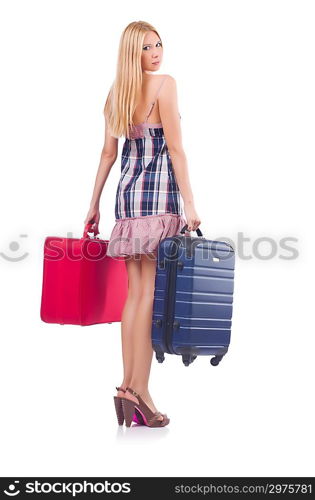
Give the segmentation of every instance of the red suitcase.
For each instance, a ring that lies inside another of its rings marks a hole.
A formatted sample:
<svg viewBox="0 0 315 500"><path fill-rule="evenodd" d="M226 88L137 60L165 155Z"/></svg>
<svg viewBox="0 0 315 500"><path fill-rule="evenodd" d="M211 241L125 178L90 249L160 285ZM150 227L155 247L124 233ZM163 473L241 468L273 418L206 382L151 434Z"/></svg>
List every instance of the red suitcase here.
<svg viewBox="0 0 315 500"><path fill-rule="evenodd" d="M72 324L85 326L100 323L120 322L122 313L128 290L128 276L124 257L114 258L106 255L108 242L95 236L99 233L97 225L93 230L91 224L86 224L82 238L46 237L44 244L44 254L42 291L40 315L42 321L49 323ZM88 237L88 232L94 233L94 238Z"/></svg>

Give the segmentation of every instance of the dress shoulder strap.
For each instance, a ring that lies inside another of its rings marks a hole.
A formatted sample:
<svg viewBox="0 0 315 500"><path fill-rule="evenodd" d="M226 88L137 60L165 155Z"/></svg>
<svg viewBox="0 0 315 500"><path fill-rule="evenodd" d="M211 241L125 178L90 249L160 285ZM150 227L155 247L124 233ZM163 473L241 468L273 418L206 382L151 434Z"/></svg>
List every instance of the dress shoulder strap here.
<svg viewBox="0 0 315 500"><path fill-rule="evenodd" d="M162 81L160 87L158 89L154 103L156 101L162 86L167 78L168 75L166 75Z"/></svg>
<svg viewBox="0 0 315 500"><path fill-rule="evenodd" d="M150 115L154 105L158 97L160 91L163 84L167 78L167 74L162 80L161 84L160 85L156 94L154 102L150 105L150 109L145 121L147 121L147 120Z"/></svg>

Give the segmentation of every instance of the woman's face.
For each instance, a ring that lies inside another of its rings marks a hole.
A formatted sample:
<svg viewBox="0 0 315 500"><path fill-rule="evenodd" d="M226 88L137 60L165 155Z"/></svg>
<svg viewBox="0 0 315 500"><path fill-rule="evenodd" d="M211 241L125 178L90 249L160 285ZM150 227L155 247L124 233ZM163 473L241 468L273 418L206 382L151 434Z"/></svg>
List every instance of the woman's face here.
<svg viewBox="0 0 315 500"><path fill-rule="evenodd" d="M152 72L156 71L160 68L163 54L163 50L162 43L160 39L154 31L150 31L146 33L143 44L141 62L142 67L142 71L148 71Z"/></svg>

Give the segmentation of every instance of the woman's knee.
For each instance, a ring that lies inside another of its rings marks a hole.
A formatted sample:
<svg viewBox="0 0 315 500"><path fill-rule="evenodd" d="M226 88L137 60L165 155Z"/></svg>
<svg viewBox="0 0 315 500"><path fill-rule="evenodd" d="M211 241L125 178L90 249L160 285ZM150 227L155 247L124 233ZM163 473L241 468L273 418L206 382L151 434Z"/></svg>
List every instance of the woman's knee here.
<svg viewBox="0 0 315 500"><path fill-rule="evenodd" d="M146 286L144 286L140 291L140 295L139 300L142 302L148 303L152 303L154 299L154 288L149 288Z"/></svg>

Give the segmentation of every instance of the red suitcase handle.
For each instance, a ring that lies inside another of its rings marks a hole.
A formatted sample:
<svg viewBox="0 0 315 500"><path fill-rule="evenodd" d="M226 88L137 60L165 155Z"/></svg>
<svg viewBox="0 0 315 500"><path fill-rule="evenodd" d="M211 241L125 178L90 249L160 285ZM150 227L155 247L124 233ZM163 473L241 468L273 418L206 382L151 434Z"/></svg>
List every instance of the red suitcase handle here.
<svg viewBox="0 0 315 500"><path fill-rule="evenodd" d="M84 238L90 238L90 236L88 236L88 232L90 233L94 233L94 239L98 233L99 235L98 224L99 223L87 223L84 228L83 237ZM95 227L92 227L93 226Z"/></svg>

